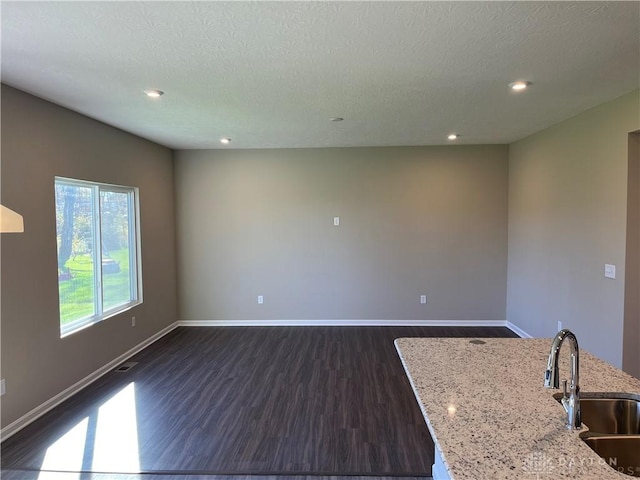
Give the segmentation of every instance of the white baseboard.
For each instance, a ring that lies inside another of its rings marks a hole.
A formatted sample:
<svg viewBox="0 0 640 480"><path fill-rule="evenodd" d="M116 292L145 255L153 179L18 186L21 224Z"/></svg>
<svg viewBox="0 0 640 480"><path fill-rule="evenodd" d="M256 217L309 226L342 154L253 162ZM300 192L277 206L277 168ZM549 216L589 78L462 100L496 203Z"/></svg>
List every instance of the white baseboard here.
<svg viewBox="0 0 640 480"><path fill-rule="evenodd" d="M514 324L508 321L506 321L504 326L505 326L511 330L522 338L533 338L533 336L529 334Z"/></svg>
<svg viewBox="0 0 640 480"><path fill-rule="evenodd" d="M92 373L32 410L7 426L0 431L0 441L4 441L40 417L107 373L126 360L173 330L179 326L177 321L163 329Z"/></svg>
<svg viewBox="0 0 640 480"><path fill-rule="evenodd" d="M377 319L333 319L329 320L315 319L308 319L302 320L290 319L288 320L181 320L177 322L181 326L193 327L216 326L440 326L438 327L451 326L459 327L466 326L477 327L500 326L507 326L506 320L483 320L479 321L467 320L399 320Z"/></svg>

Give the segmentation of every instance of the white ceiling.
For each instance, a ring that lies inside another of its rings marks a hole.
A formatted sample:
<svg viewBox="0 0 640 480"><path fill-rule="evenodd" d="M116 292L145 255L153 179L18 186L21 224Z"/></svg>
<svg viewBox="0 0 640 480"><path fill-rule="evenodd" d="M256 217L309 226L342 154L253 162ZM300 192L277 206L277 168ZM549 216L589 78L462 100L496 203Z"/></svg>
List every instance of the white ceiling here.
<svg viewBox="0 0 640 480"><path fill-rule="evenodd" d="M447 144L446 134L460 131L459 144L510 143L640 86L640 2L97 2L2 2L2 82L156 142L175 149L419 145ZM522 94L509 91L506 84L517 79L528 79L534 85ZM159 87L167 93L158 100L147 99L142 90ZM233 139L227 148L218 142L223 135ZM334 115L346 118L340 124L328 121Z"/></svg>

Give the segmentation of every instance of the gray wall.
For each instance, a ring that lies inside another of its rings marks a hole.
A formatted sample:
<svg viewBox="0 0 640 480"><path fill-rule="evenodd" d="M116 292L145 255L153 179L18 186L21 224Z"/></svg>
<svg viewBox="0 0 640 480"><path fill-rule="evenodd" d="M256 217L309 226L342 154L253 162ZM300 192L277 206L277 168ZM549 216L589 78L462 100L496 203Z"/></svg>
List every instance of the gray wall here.
<svg viewBox="0 0 640 480"><path fill-rule="evenodd" d="M582 347L620 367L622 363L627 202L628 134L640 127L639 93L637 91L602 105L511 145L509 167L509 245L507 307L507 319L535 337L551 337L557 330L557 321L576 332ZM616 264L618 277L613 281L604 277L604 263Z"/></svg>
<svg viewBox="0 0 640 480"><path fill-rule="evenodd" d="M2 299L1 310L1 376L6 379L7 394L2 397L2 427L7 425L172 323L176 321L176 293L175 240L172 151L3 85L2 90L2 203L23 215L25 226L24 234L3 234L1 256ZM60 176L139 187L140 197L144 304L62 339L59 330L54 191L54 176ZM137 327L131 328L130 315L136 315Z"/></svg>
<svg viewBox="0 0 640 480"><path fill-rule="evenodd" d="M179 316L180 320L348 319L505 320L506 285L508 148L504 146L442 147L178 151L175 157L175 171L179 272ZM419 305L419 294L428 294L428 305ZM265 305L257 305L256 295L264 295ZM341 226L333 227L333 216L340 216Z"/></svg>

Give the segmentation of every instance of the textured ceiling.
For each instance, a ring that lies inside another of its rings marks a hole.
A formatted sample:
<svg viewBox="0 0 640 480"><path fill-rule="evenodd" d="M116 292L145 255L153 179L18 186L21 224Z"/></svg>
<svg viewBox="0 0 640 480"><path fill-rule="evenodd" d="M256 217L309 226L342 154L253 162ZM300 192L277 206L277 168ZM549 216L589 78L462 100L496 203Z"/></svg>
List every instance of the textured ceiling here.
<svg viewBox="0 0 640 480"><path fill-rule="evenodd" d="M415 145L447 144L446 134L460 131L459 143L510 143L640 86L640 2L86 2L2 2L2 82L172 148L244 148ZM532 88L519 94L509 91L506 84L518 78L534 82ZM150 100L142 92L151 87L167 92L161 99ZM227 147L218 142L223 135L233 139ZM345 117L342 123L329 122L335 116Z"/></svg>

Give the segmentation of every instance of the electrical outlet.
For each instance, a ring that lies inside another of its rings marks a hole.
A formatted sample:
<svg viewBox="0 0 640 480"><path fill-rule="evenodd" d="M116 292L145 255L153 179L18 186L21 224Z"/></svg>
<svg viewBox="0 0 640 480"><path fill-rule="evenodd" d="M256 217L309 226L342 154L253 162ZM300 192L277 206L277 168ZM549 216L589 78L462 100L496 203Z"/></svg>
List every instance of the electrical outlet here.
<svg viewBox="0 0 640 480"><path fill-rule="evenodd" d="M131 326L132 328L136 326L136 318L137 317L133 316L131 318Z"/></svg>
<svg viewBox="0 0 640 480"><path fill-rule="evenodd" d="M557 330L558 332L562 330L563 329L562 324L561 320L560 322L559 320L557 323Z"/></svg>
<svg viewBox="0 0 640 480"><path fill-rule="evenodd" d="M616 279L616 266L614 265L609 264L605 264L605 272L604 274L606 278Z"/></svg>
<svg viewBox="0 0 640 480"><path fill-rule="evenodd" d="M262 304L264 303L264 299L262 295L259 295L257 298L257 300L258 304Z"/></svg>
<svg viewBox="0 0 640 480"><path fill-rule="evenodd" d="M427 296L425 295L421 295L420 298L420 303L422 304L426 304L427 302Z"/></svg>
<svg viewBox="0 0 640 480"><path fill-rule="evenodd" d="M6 392L5 379L1 379L0 382L0 396L4 395Z"/></svg>

